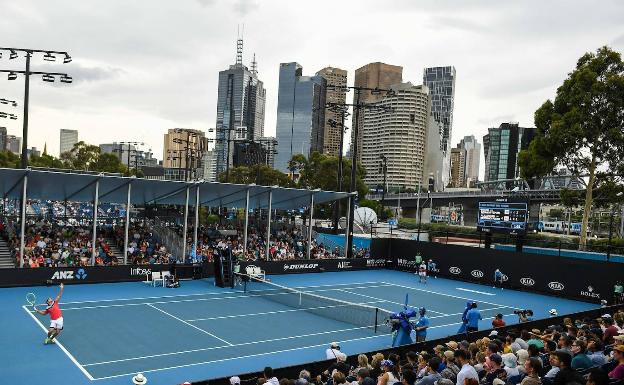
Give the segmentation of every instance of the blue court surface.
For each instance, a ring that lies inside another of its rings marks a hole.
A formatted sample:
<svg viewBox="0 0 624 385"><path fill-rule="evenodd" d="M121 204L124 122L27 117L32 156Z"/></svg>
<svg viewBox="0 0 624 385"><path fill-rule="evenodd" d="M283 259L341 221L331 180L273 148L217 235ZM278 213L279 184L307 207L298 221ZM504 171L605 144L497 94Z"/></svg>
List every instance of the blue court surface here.
<svg viewBox="0 0 624 385"><path fill-rule="evenodd" d="M146 374L150 384L173 384L261 370L266 365L278 367L325 359L325 350L331 341L339 341L343 351L349 355L388 347L392 339L386 331L375 334L371 328L359 327L286 306L270 300L270 296L247 294L240 289L216 288L211 280L183 281L180 289L154 288L142 282L67 286L61 303L66 327L55 345L42 345L49 318L34 314L25 305L25 294L33 291L39 299L56 295L58 287L44 287L0 289L0 295L4 308L0 355L1 374L6 384L54 383L73 384L129 384L132 376L140 371ZM283 275L270 277L273 282L328 297L365 304L391 311L401 311L406 293L413 307L425 306L431 319L428 339L455 334L467 300L476 300L483 315L481 329L489 329L493 315L503 313L508 324L518 321L512 310L519 308L533 309L537 318L547 318L549 309L556 308L560 315L595 308L593 304L430 277L428 284L420 284L416 276L405 272L379 270L332 273Z"/></svg>

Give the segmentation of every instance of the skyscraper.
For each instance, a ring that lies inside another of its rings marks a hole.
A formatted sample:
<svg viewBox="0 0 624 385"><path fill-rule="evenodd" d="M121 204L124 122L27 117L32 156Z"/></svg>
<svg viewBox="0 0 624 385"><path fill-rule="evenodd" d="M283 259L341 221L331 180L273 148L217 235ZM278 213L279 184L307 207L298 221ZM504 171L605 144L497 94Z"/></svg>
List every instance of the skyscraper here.
<svg viewBox="0 0 624 385"><path fill-rule="evenodd" d="M387 89L402 82L402 67L387 64L379 62L371 63L359 68L355 72L355 79L354 83L355 87L361 87ZM359 103L374 103L379 101L384 97L385 93L372 93L369 91L362 91L359 96ZM356 142L359 150L362 148L362 137L355 138L355 130L351 130L351 145ZM362 127L362 113L357 120L358 127ZM361 151L358 151L357 161L362 162ZM355 105L357 102L357 92L355 92L353 102Z"/></svg>
<svg viewBox="0 0 624 385"><path fill-rule="evenodd" d="M451 178L450 183L452 187L473 187L478 180L481 146L473 135L469 136L465 136L458 144L456 148L451 149L450 161L451 173Z"/></svg>
<svg viewBox="0 0 624 385"><path fill-rule="evenodd" d="M322 77L326 80L328 86L343 87L341 88L334 88L330 87L326 88L326 102L330 103L344 104L346 101L346 95L347 77L347 71L337 68L329 67L325 67L315 74ZM342 127L330 124L332 120L336 122L341 122L342 118L341 113L326 108L323 131L323 143L322 152L329 155L338 156L341 148L341 141L342 137L341 133Z"/></svg>
<svg viewBox="0 0 624 385"><path fill-rule="evenodd" d="M21 155L21 137L20 137L13 135L7 135L6 150L7 151L11 152L18 155Z"/></svg>
<svg viewBox="0 0 624 385"><path fill-rule="evenodd" d="M78 142L78 130L62 129L60 131L60 154L64 153L72 150L74 145Z"/></svg>
<svg viewBox="0 0 624 385"><path fill-rule="evenodd" d="M536 128L531 128L519 127L519 123L515 122L511 123L503 123L498 127L488 129L488 134L483 137L483 141L485 158L485 181L493 181L505 179L516 179L519 175L519 170L517 160L518 153L522 150L527 148L534 137L536 133Z"/></svg>
<svg viewBox="0 0 624 385"><path fill-rule="evenodd" d="M227 69L219 72L215 149L216 153L216 163L217 175L225 170L228 164L233 166L233 156L236 144L235 140L245 140L250 141L264 136L264 127L266 92L263 86L263 82L258 78L255 55L250 69L242 64L243 38L238 38L237 43L237 51L236 62Z"/></svg>
<svg viewBox="0 0 624 385"><path fill-rule="evenodd" d="M314 151L322 151L325 107L325 90L326 80L320 76L302 76L302 66L295 62L280 64L276 135L277 143L277 153L275 159L275 169L284 172L289 172L288 163L294 154L301 154L307 156Z"/></svg>
<svg viewBox="0 0 624 385"><path fill-rule="evenodd" d="M415 189L420 185L427 185L424 176L428 126L430 113L429 91L426 86L415 86L410 83L403 83L392 86L395 95L384 96L378 101L378 105L391 107L394 111L388 112L380 109L362 110L362 121L361 132L362 144L361 153L362 165L366 170L365 183L370 187L375 187L383 185L383 172L380 172L380 153L386 156L388 188Z"/></svg>

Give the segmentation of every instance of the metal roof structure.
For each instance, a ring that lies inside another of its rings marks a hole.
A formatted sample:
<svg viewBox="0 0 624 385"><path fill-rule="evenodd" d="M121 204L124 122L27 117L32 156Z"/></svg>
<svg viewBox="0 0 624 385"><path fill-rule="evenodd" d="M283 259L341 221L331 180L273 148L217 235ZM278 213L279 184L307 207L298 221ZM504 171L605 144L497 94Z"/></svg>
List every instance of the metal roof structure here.
<svg viewBox="0 0 624 385"><path fill-rule="evenodd" d="M126 203L128 196L128 186L130 185L130 201L132 205L166 204L186 205L186 191L190 194L189 205L194 205L198 188L199 190L199 201L201 206L245 207L247 193L249 189L249 208L268 208L268 193L272 190L272 209L297 209L309 205L311 194L314 194L314 203L319 204L349 197L350 193L263 186L213 182L186 182L155 180L99 174L86 174L69 171L57 171L26 169L14 169L0 168L0 193L2 197L12 199L22 199L24 176L27 176L27 188L26 195L28 199L87 202L93 202L97 184L98 190L98 199L100 203Z"/></svg>

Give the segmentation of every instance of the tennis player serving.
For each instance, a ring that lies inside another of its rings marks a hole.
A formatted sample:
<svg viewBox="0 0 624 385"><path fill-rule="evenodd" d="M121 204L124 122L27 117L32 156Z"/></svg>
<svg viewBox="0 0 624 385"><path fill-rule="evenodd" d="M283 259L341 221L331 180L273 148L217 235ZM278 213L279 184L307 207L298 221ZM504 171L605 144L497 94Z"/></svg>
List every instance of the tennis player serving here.
<svg viewBox="0 0 624 385"><path fill-rule="evenodd" d="M59 306L59 301L62 295L64 286L61 282L59 292L55 299L47 298L46 302L47 306L45 310L39 310L35 308L36 312L42 315L50 314L51 321L47 337L44 341L44 344L54 343L54 339L59 335L63 328L63 319L61 310Z"/></svg>

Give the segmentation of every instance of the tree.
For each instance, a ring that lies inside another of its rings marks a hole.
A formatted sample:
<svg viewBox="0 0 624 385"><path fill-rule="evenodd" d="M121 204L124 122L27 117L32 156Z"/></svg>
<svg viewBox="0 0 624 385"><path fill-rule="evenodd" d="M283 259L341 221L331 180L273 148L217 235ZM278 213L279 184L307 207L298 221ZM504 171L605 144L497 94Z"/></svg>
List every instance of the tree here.
<svg viewBox="0 0 624 385"><path fill-rule="evenodd" d="M319 188L323 190L337 191L338 164L339 158L333 156L317 152L313 152L307 159L300 154L294 156L289 163L289 168L292 164L299 171L300 177L298 181L298 187L303 188L314 189ZM365 169L359 164L356 171L356 190L361 199L368 193L368 188L364 182ZM343 158L343 177L341 191L346 191L350 185L350 180L351 160Z"/></svg>
<svg viewBox="0 0 624 385"><path fill-rule="evenodd" d="M3 168L18 168L20 165L20 157L17 155L9 151L2 151L4 152L0 152L0 167Z"/></svg>
<svg viewBox="0 0 624 385"><path fill-rule="evenodd" d="M587 242L587 228L593 201L593 194L600 172L621 174L624 169L624 84L624 64L619 53L603 46L594 53L587 53L578 60L576 67L558 89L554 102L547 100L535 113L536 137L527 150L520 155L519 162L523 176L541 176L551 172L553 167L558 164L566 165L574 174L589 174L585 197L583 217L579 246L583 249Z"/></svg>
<svg viewBox="0 0 624 385"><path fill-rule="evenodd" d="M34 155L30 156L29 161L29 166L35 167L50 168L55 168L60 169L67 168L63 161L51 155L46 152L40 156L36 156Z"/></svg>
<svg viewBox="0 0 624 385"><path fill-rule="evenodd" d="M62 153L61 158L69 168L88 171L92 170L92 165L96 163L100 154L100 150L99 146L91 145L88 144L83 141L76 142L70 151Z"/></svg>
<svg viewBox="0 0 624 385"><path fill-rule="evenodd" d="M269 186L292 187L294 184L287 174L283 173L264 164L260 164L256 165L252 165L251 167L241 166L231 168L229 172L229 177L228 181L231 183L246 184L254 183L258 185ZM224 172L219 175L218 179L221 183L226 181L226 173Z"/></svg>

